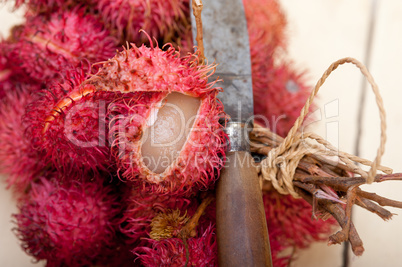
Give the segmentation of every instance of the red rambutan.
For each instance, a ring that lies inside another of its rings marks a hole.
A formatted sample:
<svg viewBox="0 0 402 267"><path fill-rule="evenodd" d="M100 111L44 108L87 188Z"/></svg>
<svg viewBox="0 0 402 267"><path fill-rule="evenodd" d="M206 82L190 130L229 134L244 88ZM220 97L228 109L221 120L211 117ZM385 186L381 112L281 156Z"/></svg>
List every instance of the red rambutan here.
<svg viewBox="0 0 402 267"><path fill-rule="evenodd" d="M168 40L173 37L174 33L182 27L181 24L188 24L189 10L189 5L188 0L167 0L163 1L155 0L119 0L115 1L107 0L101 0L97 2L97 7L106 25L112 33L115 36L120 40L122 44L129 42L133 42L138 45L149 40L138 31L143 30L147 32L152 36Z"/></svg>
<svg viewBox="0 0 402 267"><path fill-rule="evenodd" d="M124 215L121 226L121 232L130 238L130 243L139 243L140 239L148 237L151 230L151 225L152 219L160 213L166 212L169 210L176 210L189 215L193 214L197 206L197 201L191 201L190 199L165 195L146 194L143 192L133 191L132 195L127 200L128 206L124 212Z"/></svg>
<svg viewBox="0 0 402 267"><path fill-rule="evenodd" d="M304 74L295 72L289 64L283 64L279 66L274 66L268 62L265 67L255 72L255 75L260 75L256 80L253 88L254 92L254 111L256 115L263 115L256 118L256 119L265 126L270 128L274 132L282 136L285 136L292 126L299 115L301 110L310 94L310 88L304 84ZM287 102L284 104L284 99Z"/></svg>
<svg viewBox="0 0 402 267"><path fill-rule="evenodd" d="M258 48L264 50L260 52L266 53L276 47L285 47L285 35L286 19L278 0L243 0L247 22L251 50L256 49L255 45L263 45Z"/></svg>
<svg viewBox="0 0 402 267"><path fill-rule="evenodd" d="M121 225L121 232L128 236L130 243L134 249L133 252L141 260L141 264L148 266L171 266L169 265L178 266L186 261L186 251L183 244L183 238L187 240L188 246L190 253L190 262L196 266L209 266L212 262L216 262L216 248L214 232L215 214L213 204L205 206L205 201L208 197L202 194L198 197L187 198L164 195L150 195L140 191L134 190L128 200L129 206L125 211ZM200 206L204 206L202 210L199 210ZM195 222L194 217L198 218ZM195 228L189 228L190 225Z"/></svg>
<svg viewBox="0 0 402 267"><path fill-rule="evenodd" d="M107 105L113 98L114 93L96 93L92 85L80 85L87 77L86 73L88 69L84 66L67 71L64 77L39 93L38 99L29 105L24 116L24 121L27 126L27 137L34 148L43 154L43 162L67 174L76 172L81 173L91 170L97 172L98 170L109 171L113 170L113 164L108 143L107 134L108 123L106 116Z"/></svg>
<svg viewBox="0 0 402 267"><path fill-rule="evenodd" d="M314 242L326 240L332 231L336 222L332 217L326 221L320 219L312 220L312 206L302 199L295 199L289 195L285 196L273 191L263 194L263 198L268 226L273 261L275 266L287 266L288 262L292 255L284 255L283 252L286 248L306 248Z"/></svg>
<svg viewBox="0 0 402 267"><path fill-rule="evenodd" d="M59 184L56 179L50 179L40 178L37 182L33 183L28 196L20 205L20 212L14 216L17 224L16 233L22 244L23 249L38 260L47 260L47 266L88 266L105 252L106 247L113 249L115 235L115 217L120 211L116 196L113 192L112 187L104 186L101 179L95 179L90 182L80 182L76 181L66 184Z"/></svg>
<svg viewBox="0 0 402 267"><path fill-rule="evenodd" d="M135 92L131 100L115 101L108 110L114 115L110 129L110 133L114 140L112 144L113 152L116 156L118 166L124 178L131 181L145 181L152 192L172 194L185 194L209 188L219 175L219 171L224 162L224 145L227 138L218 119L224 118L223 106L216 98L219 91L213 87L213 83L208 83L209 71L214 67L210 66L200 66L196 64L197 60L193 55L181 58L177 52L171 47L164 51L156 47L148 48L144 46L120 52L100 69L98 73L86 82L101 91Z"/></svg>
<svg viewBox="0 0 402 267"><path fill-rule="evenodd" d="M170 40L169 42L179 51L181 56L186 56L186 55L194 53L194 46L193 42L192 29L190 24L188 25L181 25L182 29L178 31L178 35L172 38L171 42Z"/></svg>
<svg viewBox="0 0 402 267"><path fill-rule="evenodd" d="M186 240L188 252L188 263L186 256L186 247L183 240L179 238L172 238L164 239L159 241L147 238L148 246L139 246L134 251L144 266L185 266L187 261L187 266L217 266L217 247L216 242L215 227L210 226L198 237L190 238Z"/></svg>
<svg viewBox="0 0 402 267"><path fill-rule="evenodd" d="M95 0L15 0L15 9L23 6L27 7L27 12L31 15L35 15L41 13L45 13L49 14L58 10L62 9L64 10L71 9L77 6L89 6L94 4Z"/></svg>
<svg viewBox="0 0 402 267"><path fill-rule="evenodd" d="M15 65L14 59L12 58L13 44L12 42L3 40L4 41L0 41L0 100L3 95L8 91L17 91L22 92L24 91L29 92L38 91L42 85L32 80L20 67Z"/></svg>
<svg viewBox="0 0 402 267"><path fill-rule="evenodd" d="M257 120L276 133L283 136L289 131L304 105L309 93L310 88L304 85L303 75L292 70L290 64L282 64L276 67L275 56L278 48L285 49L286 44L285 37L286 18L277 0L244 0L246 16L248 24L252 70L254 101L254 112L257 116ZM282 104L286 98L286 105Z"/></svg>
<svg viewBox="0 0 402 267"><path fill-rule="evenodd" d="M19 194L25 190L29 183L44 165L40 162L38 154L31 146L29 142L24 136L26 128L26 124L22 122L22 117L25 111L26 106L30 104L34 99L32 93L40 90L41 85L30 80L21 69L12 67L12 63L9 57L10 47L10 42L3 40L0 44L0 139L0 172L7 175L7 181L8 187L12 186L15 193Z"/></svg>
<svg viewBox="0 0 402 267"><path fill-rule="evenodd" d="M16 192L23 192L31 181L41 170L44 167L37 152L32 148L30 143L25 137L26 124L22 122L22 117L25 111L25 107L31 103L32 97L30 93L25 90L21 90L18 88L13 88L16 90L7 90L4 97L1 101L0 106L0 171L8 176L7 181L8 186L12 186ZM24 88L29 87L26 84Z"/></svg>
<svg viewBox="0 0 402 267"><path fill-rule="evenodd" d="M22 68L33 78L39 81L43 82L56 76L64 70L66 65L71 65L78 66L81 61L85 59L92 63L108 59L115 54L117 42L94 16L86 14L80 9L75 9L70 11L52 13L50 17L42 16L33 16L28 18L26 23L23 28L19 32L18 41L13 46L12 58L16 65Z"/></svg>

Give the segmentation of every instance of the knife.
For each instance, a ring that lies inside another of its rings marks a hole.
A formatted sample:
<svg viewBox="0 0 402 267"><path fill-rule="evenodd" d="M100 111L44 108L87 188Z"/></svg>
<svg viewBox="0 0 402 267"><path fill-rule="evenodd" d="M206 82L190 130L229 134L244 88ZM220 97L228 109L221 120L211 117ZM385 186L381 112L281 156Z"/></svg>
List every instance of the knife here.
<svg viewBox="0 0 402 267"><path fill-rule="evenodd" d="M229 137L230 145L226 154L227 161L219 179L216 190L216 218L218 254L219 266L272 266L271 256L266 219L262 198L262 193L256 170L250 153L249 134L252 127L253 111L253 99L250 52L246 19L242 0L203 0L202 22L205 57L210 61L215 61L218 65L212 79L223 78L223 83L219 85L224 89L218 96L224 105L225 111L230 117L225 130ZM191 14L194 43L196 44L196 28L195 17Z"/></svg>

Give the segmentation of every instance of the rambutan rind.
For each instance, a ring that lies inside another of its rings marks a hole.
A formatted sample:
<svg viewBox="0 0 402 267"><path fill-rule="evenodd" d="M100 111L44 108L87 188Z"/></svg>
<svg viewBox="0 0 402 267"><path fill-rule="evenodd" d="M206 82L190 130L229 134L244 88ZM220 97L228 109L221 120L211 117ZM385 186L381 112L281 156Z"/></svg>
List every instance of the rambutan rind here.
<svg viewBox="0 0 402 267"><path fill-rule="evenodd" d="M23 6L27 8L27 12L29 16L36 15L42 13L49 15L53 12L60 10L64 10L71 9L77 6L82 5L91 6L95 1L93 0L15 0L15 8L19 8Z"/></svg>
<svg viewBox="0 0 402 267"><path fill-rule="evenodd" d="M166 50L163 50L158 47L147 47L144 45L137 47L134 43L130 49L126 48L107 61L94 76L89 79L86 83L94 85L98 90L105 91L112 91L125 93L132 92L179 92L196 97L209 92L221 89L214 86L215 82L208 82L208 78L212 75L215 65L198 65L198 59L197 54L191 54L181 58L179 52L169 45L166 46Z"/></svg>
<svg viewBox="0 0 402 267"><path fill-rule="evenodd" d="M135 256L137 257L136 262L146 266L179 266L183 266L186 259L186 253L181 235L181 231L195 214L204 198L202 195L190 198L164 195L147 194L146 192L135 189L127 200L128 206L121 222L120 231L128 237ZM195 229L191 229L191 238L187 239L190 255L190 262L195 266L210 266L216 264L216 260L215 221L215 206L211 203L204 212L198 222Z"/></svg>
<svg viewBox="0 0 402 267"><path fill-rule="evenodd" d="M140 240L149 236L151 229L151 221L158 213L170 210L178 210L191 216L195 211L198 204L196 199L187 199L187 198L163 195L148 194L142 191L134 190L131 195L127 200L128 206L123 213L123 217L121 225L121 232L130 238L130 243L135 244L141 243Z"/></svg>
<svg viewBox="0 0 402 267"><path fill-rule="evenodd" d="M0 98L5 95L6 91L31 92L37 91L41 88L41 84L37 82L32 80L24 71L21 67L16 64L15 60L12 56L12 52L14 48L14 43L5 39L0 42Z"/></svg>
<svg viewBox="0 0 402 267"><path fill-rule="evenodd" d="M275 266L288 266L289 262L292 258L292 255L282 253L289 248L299 248L301 249L309 247L313 242L326 240L332 231L336 221L332 218L325 221L320 219L312 220L312 206L302 199L295 199L289 195L284 196L276 192L271 191L263 193L263 199L269 233L273 261Z"/></svg>
<svg viewBox="0 0 402 267"><path fill-rule="evenodd" d="M133 42L139 44L148 41L147 37L138 31L144 30L152 36L168 40L173 36L175 31L181 26L179 25L188 23L189 7L188 0L164 0L166 1L152 0L147 1L139 0L118 0L114 1L104 0L97 1L97 8L105 23L114 36L118 37L122 44L126 42Z"/></svg>
<svg viewBox="0 0 402 267"><path fill-rule="evenodd" d="M82 67L67 71L65 76L51 84L48 88L40 92L38 99L29 105L24 116L24 122L27 126L26 136L36 150L43 154L42 160L46 165L50 165L66 174L71 174L72 172L83 173L89 170L97 172L98 170L107 171L113 170L113 162L108 144L107 131L108 124L106 116L107 104L113 100L114 93L96 93L93 87L89 85L84 86L80 85L87 77L88 68Z"/></svg>
<svg viewBox="0 0 402 267"><path fill-rule="evenodd" d="M170 238L158 241L151 239L146 240L150 244L147 246L139 246L133 251L144 266L185 266L186 260L186 249L183 240L179 238ZM215 228L211 225L198 237L186 239L189 255L188 266L217 266L217 245L216 241Z"/></svg>
<svg viewBox="0 0 402 267"><path fill-rule="evenodd" d="M15 231L22 244L23 249L38 260L47 260L47 266L88 266L101 255L105 248L112 247L115 236L115 217L120 211L116 196L110 187L104 186L101 179L96 179L91 182L81 182L75 181L71 183L59 184L58 180L41 178L37 182L33 183L27 199L20 203L20 212L14 215L17 226Z"/></svg>
<svg viewBox="0 0 402 267"><path fill-rule="evenodd" d="M114 55L116 50L117 40L109 34L102 24L93 16L89 14L85 14L83 10L75 9L74 10L54 13L48 18L45 16L33 16L28 18L26 23L20 31L17 41L14 45L12 56L17 65L21 67L33 78L42 82L52 78L63 72L66 65L71 65L78 66L81 61L85 59L93 63L104 60L106 60Z"/></svg>
<svg viewBox="0 0 402 267"><path fill-rule="evenodd" d="M251 50L258 48L264 50L260 52L265 53L270 50L273 50L279 47L284 48L286 44L285 31L286 25L287 23L285 15L282 10L278 0L243 0L247 22Z"/></svg>
<svg viewBox="0 0 402 267"><path fill-rule="evenodd" d="M38 152L33 149L29 141L25 138L26 124L22 122L22 117L25 111L26 106L30 104L33 98L28 87L31 85L25 84L20 84L19 87L12 86L12 89L5 91L5 95L0 103L0 172L7 175L7 183L18 195L24 191L35 176L40 172L44 166L41 161ZM10 85L14 84L10 81Z"/></svg>

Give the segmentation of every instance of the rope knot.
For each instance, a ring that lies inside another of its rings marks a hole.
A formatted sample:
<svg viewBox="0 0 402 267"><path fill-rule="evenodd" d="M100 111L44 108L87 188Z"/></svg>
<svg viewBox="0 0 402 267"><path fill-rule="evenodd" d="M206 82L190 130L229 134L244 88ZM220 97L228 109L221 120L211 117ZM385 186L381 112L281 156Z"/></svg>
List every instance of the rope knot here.
<svg viewBox="0 0 402 267"><path fill-rule="evenodd" d="M261 174L263 179L270 181L275 189L282 194L290 194L296 198L300 198L293 186L293 178L299 163L302 158L309 154L317 154L325 156L323 157L335 156L339 159L340 163L345 165L356 171L354 172L365 178L367 183L373 183L378 169L388 174L392 174L392 169L387 168L380 165L381 158L385 150L386 134L385 112L382 99L379 93L379 89L370 73L362 63L353 58L344 58L333 63L324 73L317 83L309 98L307 100L300 114L285 139L276 147L272 149L261 163ZM367 79L371 86L376 98L377 105L379 109L381 125L381 134L380 143L375 160L372 162L344 152L340 151L325 140L319 136L313 133L299 133L300 128L315 96L329 75L340 65L345 63L351 63L358 67L362 73ZM369 171L365 171L356 164L357 163L371 167Z"/></svg>

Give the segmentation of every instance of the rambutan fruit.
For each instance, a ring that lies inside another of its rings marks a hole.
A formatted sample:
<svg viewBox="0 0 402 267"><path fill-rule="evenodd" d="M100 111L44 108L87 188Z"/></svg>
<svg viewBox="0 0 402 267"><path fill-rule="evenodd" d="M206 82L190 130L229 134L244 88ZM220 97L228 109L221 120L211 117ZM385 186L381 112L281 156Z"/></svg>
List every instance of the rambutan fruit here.
<svg viewBox="0 0 402 267"><path fill-rule="evenodd" d="M139 246L134 251L143 265L146 266L186 266L186 261L188 266L217 266L217 247L216 242L215 227L210 226L198 237L190 238L186 240L187 246L184 243L183 239L177 238L171 238L160 240L147 239L149 246ZM187 261L186 250L188 248L188 261Z"/></svg>
<svg viewBox="0 0 402 267"><path fill-rule="evenodd" d="M168 212L169 210L178 211L182 214L190 216L194 213L197 207L197 200L179 197L164 195L147 194L147 193L136 190L134 190L131 195L126 201L129 205L123 213L123 219L121 225L121 232L130 238L129 242L133 244L139 244L141 239L148 237L152 228L151 224L153 219L159 214Z"/></svg>
<svg viewBox="0 0 402 267"><path fill-rule="evenodd" d="M7 40L2 40L0 43L0 100L3 95L8 91L31 92L39 90L41 88L41 84L37 82L33 81L29 77L24 71L23 69L15 65L14 61L11 55L13 50L13 43Z"/></svg>
<svg viewBox="0 0 402 267"><path fill-rule="evenodd" d="M34 177L39 173L44 166L40 160L40 157L37 151L32 148L30 143L25 137L26 124L22 122L22 117L25 111L25 107L32 102L32 97L28 90L21 90L18 88L14 88L14 90L9 90L5 91L5 95L0 103L0 172L7 175L7 182L8 186L13 188L18 195L25 190ZM28 87L26 84L24 88Z"/></svg>
<svg viewBox="0 0 402 267"><path fill-rule="evenodd" d="M86 14L80 9L74 9L74 10L52 13L50 17L42 16L33 16L28 18L26 23L23 28L19 32L18 41L13 46L12 58L16 65L22 68L28 73L30 77L39 81L43 82L53 78L62 73L66 65L71 65L78 66L82 60L87 60L92 63L108 59L114 55L116 50L117 40L108 33L104 28L103 24L97 20L93 15Z"/></svg>
<svg viewBox="0 0 402 267"><path fill-rule="evenodd" d="M178 34L169 41L175 49L177 49L182 57L186 56L186 55L194 53L194 48L192 30L191 25L182 25L182 29L178 31Z"/></svg>
<svg viewBox="0 0 402 267"><path fill-rule="evenodd" d="M38 173L43 166L39 159L38 153L31 147L30 143L25 137L26 124L22 122L22 117L25 111L26 106L30 104L34 99L32 93L40 90L41 86L39 83L32 82L20 69L11 67L8 56L9 42L4 41L0 43L0 139L0 173L6 174L8 187L12 186L15 192L19 193L23 192L35 174Z"/></svg>
<svg viewBox="0 0 402 267"><path fill-rule="evenodd" d="M27 107L24 122L27 126L26 137L31 142L33 147L43 155L42 162L66 174L81 173L88 171L112 171L114 166L108 143L107 132L108 122L106 116L107 105L113 99L114 93L101 92L96 94L92 85L81 85L87 77L87 73L90 68L83 66L65 71L65 76L55 81L47 88L38 93L38 98Z"/></svg>
<svg viewBox="0 0 402 267"><path fill-rule="evenodd" d="M286 18L282 10L278 0L243 0L247 22L249 35L250 47L252 51L256 44L264 46L259 48L263 50L261 52L265 53L274 48L279 47L284 48L286 44L285 41L286 40L285 36Z"/></svg>
<svg viewBox="0 0 402 267"><path fill-rule="evenodd" d="M17 226L15 230L24 250L38 260L47 260L47 266L89 266L103 254L107 254L107 248L113 249L115 237L115 220L120 211L117 195L113 191L113 187L103 185L103 180L94 178L91 182L75 182L60 184L57 177L48 179L43 177L33 184L29 192L29 196L20 203L19 213L14 215Z"/></svg>
<svg viewBox="0 0 402 267"><path fill-rule="evenodd" d="M286 38L285 34L286 18L277 0L244 0L245 10L248 26L252 71L254 102L254 111L257 121L262 123L276 133L283 136L289 131L304 105L309 93L310 88L305 85L302 73L298 73L292 69L290 63L282 63L278 65L276 59L278 48L286 50ZM282 104L286 98L286 105Z"/></svg>
<svg viewBox="0 0 402 267"><path fill-rule="evenodd" d="M202 196L187 198L174 196L164 195L147 194L142 191L134 190L128 200L129 206L124 212L124 217L121 227L121 232L128 236L133 249L133 253L137 256L141 264L147 266L178 266L183 266L186 259L186 252L182 238L187 240L190 253L190 260L192 266L205 266L201 263L209 263L216 260L216 248L214 232L214 213L211 218L210 210L210 206L213 211L213 205L207 205L205 210L198 210L206 198ZM188 229L188 224L195 214L201 215L198 221L192 221L191 226L195 222L197 227ZM181 232L185 227L187 231ZM183 265L177 265L182 261Z"/></svg>
<svg viewBox="0 0 402 267"><path fill-rule="evenodd" d="M49 14L58 10L65 10L72 9L78 6L89 6L94 4L95 0L15 0L15 8L25 7L30 15L35 15L43 13Z"/></svg>
<svg viewBox="0 0 402 267"><path fill-rule="evenodd" d="M272 256L274 262L274 266L287 266L292 255L283 253L286 248L297 248L301 249L306 248L314 242L326 240L332 231L336 221L332 218L325 221L320 219L312 220L312 206L302 199L295 199L289 195L285 196L273 191L263 193L263 199L266 215L268 225Z"/></svg>
<svg viewBox="0 0 402 267"><path fill-rule="evenodd" d="M152 36L166 40L170 40L174 35L183 25L189 24L189 4L188 0L167 0L163 1L155 0L118 0L114 1L108 0L99 0L97 3L97 8L106 25L114 36L118 38L122 44L129 42L133 42L139 45L149 40L145 35L141 35L140 30L144 30Z"/></svg>
<svg viewBox="0 0 402 267"><path fill-rule="evenodd" d="M285 63L277 66L267 62L266 68L259 69L255 75L260 75L253 88L254 94L254 112L257 116L256 119L265 126L270 128L274 132L284 137L293 125L310 94L310 87L305 85L304 77L304 73L299 73L293 70L290 64Z"/></svg>
<svg viewBox="0 0 402 267"><path fill-rule="evenodd" d="M138 48L134 46L129 50L122 51L104 65L95 76L91 77L86 83L101 91L133 92L135 94L130 101L115 101L109 108L110 113L114 115L110 129L110 134L114 139L112 147L119 169L122 173L122 177L130 181L145 182L150 192L173 194L190 194L201 189L208 189L217 178L224 163L224 145L227 139L219 120L225 117L222 104L217 98L218 89L213 87L214 82L208 83L209 70L213 67L197 65L197 58L192 55L183 58L171 47L164 51L156 47L148 48L144 46Z"/></svg>

